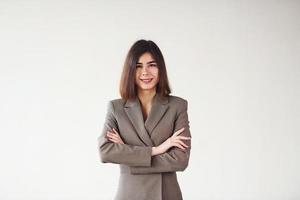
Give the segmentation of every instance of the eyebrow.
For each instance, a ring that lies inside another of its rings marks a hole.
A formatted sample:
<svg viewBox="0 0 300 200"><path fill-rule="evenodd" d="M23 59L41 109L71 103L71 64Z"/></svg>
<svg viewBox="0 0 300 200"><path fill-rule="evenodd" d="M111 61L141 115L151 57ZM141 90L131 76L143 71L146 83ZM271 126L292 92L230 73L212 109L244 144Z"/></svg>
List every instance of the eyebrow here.
<svg viewBox="0 0 300 200"><path fill-rule="evenodd" d="M156 63L156 61L151 61L147 62L147 64L154 63ZM143 64L139 62L138 62L135 64Z"/></svg>

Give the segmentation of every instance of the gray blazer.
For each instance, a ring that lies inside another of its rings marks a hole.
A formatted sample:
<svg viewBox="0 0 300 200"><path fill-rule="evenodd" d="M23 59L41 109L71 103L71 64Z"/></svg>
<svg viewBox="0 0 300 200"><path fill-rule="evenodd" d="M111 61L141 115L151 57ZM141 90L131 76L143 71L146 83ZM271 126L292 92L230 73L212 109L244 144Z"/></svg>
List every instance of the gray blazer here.
<svg viewBox="0 0 300 200"><path fill-rule="evenodd" d="M120 174L117 192L114 199L117 200L182 200L182 194L177 180L176 171L184 171L188 165L190 155L191 141L187 140L184 141L189 147L186 152L176 147L172 147L165 153L151 157L151 150L152 146L157 146L163 142L168 138L176 131L185 126L185 130L180 135L191 137L187 109L188 105L187 100L176 96L172 96L161 98L155 94L151 110L145 122L144 121L140 102L137 96L134 100L115 99L108 102L105 121L101 135L98 138L98 147L101 163L117 163L120 167ZM125 144L117 144L110 141L105 137L108 130L112 131L112 127L117 130Z"/></svg>

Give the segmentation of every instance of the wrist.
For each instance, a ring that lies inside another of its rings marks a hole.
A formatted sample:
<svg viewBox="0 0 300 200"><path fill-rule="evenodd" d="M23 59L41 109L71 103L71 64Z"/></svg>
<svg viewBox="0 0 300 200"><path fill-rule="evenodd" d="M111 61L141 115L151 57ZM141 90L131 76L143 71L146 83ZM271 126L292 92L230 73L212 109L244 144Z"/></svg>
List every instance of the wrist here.
<svg viewBox="0 0 300 200"><path fill-rule="evenodd" d="M152 151L151 155L153 156L158 155L160 154L160 150L159 147L152 147Z"/></svg>

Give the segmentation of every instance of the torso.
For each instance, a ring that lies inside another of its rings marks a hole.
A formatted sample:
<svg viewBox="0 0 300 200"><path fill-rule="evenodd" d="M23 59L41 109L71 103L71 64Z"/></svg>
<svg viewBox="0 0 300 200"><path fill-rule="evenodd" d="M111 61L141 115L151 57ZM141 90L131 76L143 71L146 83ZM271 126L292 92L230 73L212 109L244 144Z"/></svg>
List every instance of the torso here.
<svg viewBox="0 0 300 200"><path fill-rule="evenodd" d="M150 113L151 109L151 104L150 106L146 106L140 105L142 106L142 110L144 121L144 123L147 119Z"/></svg>

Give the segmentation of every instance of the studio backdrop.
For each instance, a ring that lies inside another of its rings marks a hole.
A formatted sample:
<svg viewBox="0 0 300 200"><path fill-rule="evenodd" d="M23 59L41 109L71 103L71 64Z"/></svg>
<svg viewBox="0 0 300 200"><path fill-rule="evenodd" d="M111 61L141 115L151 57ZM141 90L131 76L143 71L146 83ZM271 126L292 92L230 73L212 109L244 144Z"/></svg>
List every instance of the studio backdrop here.
<svg viewBox="0 0 300 200"><path fill-rule="evenodd" d="M103 128L108 100L120 98L119 91L120 74L129 48L137 39L152 40L160 47L166 63L172 94L187 99L192 145L189 165L184 172L177 173L184 200L300 200L300 63L300 1L238 0L204 1L100 1L92 0L82 1L60 0L30 1L0 0L0 143L0 200L112 200L118 187L119 165L100 162L97 139Z"/></svg>

